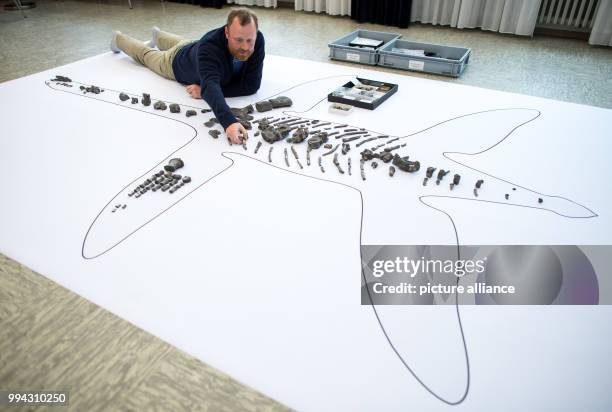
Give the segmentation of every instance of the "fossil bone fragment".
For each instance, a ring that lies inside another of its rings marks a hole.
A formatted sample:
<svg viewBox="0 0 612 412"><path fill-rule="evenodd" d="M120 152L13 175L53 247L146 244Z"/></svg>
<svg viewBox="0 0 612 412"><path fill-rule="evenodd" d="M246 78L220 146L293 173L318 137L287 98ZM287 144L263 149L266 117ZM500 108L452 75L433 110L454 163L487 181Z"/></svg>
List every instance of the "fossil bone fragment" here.
<svg viewBox="0 0 612 412"><path fill-rule="evenodd" d="M331 150L327 152L322 154L322 156L326 156L331 154L335 152L338 149L339 145L340 144L336 144Z"/></svg>
<svg viewBox="0 0 612 412"><path fill-rule="evenodd" d="M409 156L401 157L396 153L393 158L393 165L399 169L403 171L411 173L416 172L420 169L420 161L413 161L415 162L409 161Z"/></svg>
<svg viewBox="0 0 612 412"><path fill-rule="evenodd" d="M169 160L168 164L164 166L165 171L172 173L173 172L183 167L184 167L184 163L182 159L178 158L174 158Z"/></svg>
<svg viewBox="0 0 612 412"><path fill-rule="evenodd" d="M337 168L341 175L345 173L343 169L341 167L338 158L338 153L336 153L335 155L334 153L333 163Z"/></svg>
<svg viewBox="0 0 612 412"><path fill-rule="evenodd" d="M356 144L356 147L358 147L364 144L365 143L372 141L377 139L379 137L373 137L366 139Z"/></svg>
<svg viewBox="0 0 612 412"><path fill-rule="evenodd" d="M273 109L274 108L291 107L292 103L291 99L285 96L278 96L278 97L271 99L269 99L269 101L272 105Z"/></svg>
<svg viewBox="0 0 612 412"><path fill-rule="evenodd" d="M157 101L153 106L155 110L166 110L167 106L166 105L163 101Z"/></svg>
<svg viewBox="0 0 612 412"><path fill-rule="evenodd" d="M299 160L299 157L297 152L295 148L296 147L292 145L291 148L291 150L296 160Z"/></svg>

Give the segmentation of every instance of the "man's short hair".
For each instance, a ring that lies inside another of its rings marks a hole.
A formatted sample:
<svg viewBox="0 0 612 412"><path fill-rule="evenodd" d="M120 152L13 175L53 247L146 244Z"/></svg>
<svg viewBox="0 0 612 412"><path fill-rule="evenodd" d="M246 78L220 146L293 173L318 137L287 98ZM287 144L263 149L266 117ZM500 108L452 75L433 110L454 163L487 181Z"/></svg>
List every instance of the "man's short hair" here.
<svg viewBox="0 0 612 412"><path fill-rule="evenodd" d="M233 22L235 18L238 18L240 25L243 26L250 24L252 20L258 30L258 20L256 14L247 8L241 7L232 9L228 15L227 22L228 29Z"/></svg>

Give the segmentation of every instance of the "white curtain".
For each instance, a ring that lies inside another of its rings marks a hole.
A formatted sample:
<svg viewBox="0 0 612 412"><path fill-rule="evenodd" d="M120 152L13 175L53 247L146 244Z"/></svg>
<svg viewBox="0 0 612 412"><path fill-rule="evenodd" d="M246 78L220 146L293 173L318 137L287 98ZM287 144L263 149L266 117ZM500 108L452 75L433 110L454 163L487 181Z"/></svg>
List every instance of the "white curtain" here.
<svg viewBox="0 0 612 412"><path fill-rule="evenodd" d="M599 6L594 22L589 40L589 44L597 45L612 46L612 0L600 0Z"/></svg>
<svg viewBox="0 0 612 412"><path fill-rule="evenodd" d="M448 25L459 28L473 28L480 27L485 30L521 35L532 36L535 27L541 0L417 0L413 0L411 11L411 21L435 24Z"/></svg>
<svg viewBox="0 0 612 412"><path fill-rule="evenodd" d="M457 0L413 0L411 10L411 22L418 22L439 25L449 25L455 27L457 23L461 1Z"/></svg>
<svg viewBox="0 0 612 412"><path fill-rule="evenodd" d="M350 15L351 7L351 0L295 0L295 10L314 11L318 13L325 12L330 15Z"/></svg>
<svg viewBox="0 0 612 412"><path fill-rule="evenodd" d="M272 7L276 8L277 6L277 0L228 0L228 3L233 3L239 5L257 6L268 7Z"/></svg>

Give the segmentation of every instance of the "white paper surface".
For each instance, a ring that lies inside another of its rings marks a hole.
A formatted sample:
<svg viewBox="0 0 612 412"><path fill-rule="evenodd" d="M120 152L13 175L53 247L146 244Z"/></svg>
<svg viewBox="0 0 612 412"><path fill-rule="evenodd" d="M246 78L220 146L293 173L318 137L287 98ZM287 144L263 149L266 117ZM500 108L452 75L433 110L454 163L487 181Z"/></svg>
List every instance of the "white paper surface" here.
<svg viewBox="0 0 612 412"><path fill-rule="evenodd" d="M187 96L182 86L157 76L123 56L110 53L0 85L0 184L0 251L88 299L289 406L301 410L445 410L449 407L424 390L400 362L383 336L370 307L360 305L360 244L456 244L456 234L447 213L452 217L461 244L611 244L612 226L607 178L612 149L612 111L597 108L353 68L267 56L262 86L257 95L227 100L233 108L277 95L287 95L295 102L287 114L345 124L403 138L401 154L422 162L422 171L414 175L399 171L389 179L386 164L375 170L366 164L367 181L359 177L359 149L351 148L353 176L338 174L329 155L324 159L325 175L317 167L318 152L309 168L285 167L281 143L275 146L272 166L267 162L268 144L253 154L257 138L251 137L247 150L211 138L202 124L212 115L184 116L185 106L207 107ZM471 382L468 397L456 410L611 409L612 361L610 340L611 308L603 307L460 307L470 361ZM460 399L466 384L465 361L454 307L380 307L379 311L394 344L420 378L445 400ZM399 84L399 92L374 111L354 108L348 116L330 113L325 95L355 76ZM131 199L126 194L138 182L176 155L187 162L181 172L194 180L175 194ZM119 101L114 91L151 94L153 98L185 105L180 115ZM106 89L99 95L83 95L44 83L58 74ZM452 170L441 185L421 185L427 165ZM463 182L450 193L448 186L453 173L461 174ZM486 180L477 200L472 196L473 183L479 178ZM120 213L109 212L118 202L129 206ZM297 147L304 166L306 148Z"/></svg>

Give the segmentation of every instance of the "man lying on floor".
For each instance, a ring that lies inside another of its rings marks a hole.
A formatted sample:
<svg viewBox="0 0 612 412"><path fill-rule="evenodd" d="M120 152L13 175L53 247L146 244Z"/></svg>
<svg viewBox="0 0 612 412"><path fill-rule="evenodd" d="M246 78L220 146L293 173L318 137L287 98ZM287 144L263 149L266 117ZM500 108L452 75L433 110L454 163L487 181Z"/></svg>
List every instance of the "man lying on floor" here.
<svg viewBox="0 0 612 412"><path fill-rule="evenodd" d="M153 28L152 40L147 45L116 30L111 43L111 50L117 53L122 51L157 74L185 85L188 93L194 98L202 98L208 103L231 142L239 145L248 133L232 113L225 100L226 97L246 96L256 93L261 84L265 47L263 34L258 29L257 16L247 8L237 8L229 13L226 25L208 32L199 41L190 41L173 34L161 31L157 27Z"/></svg>

